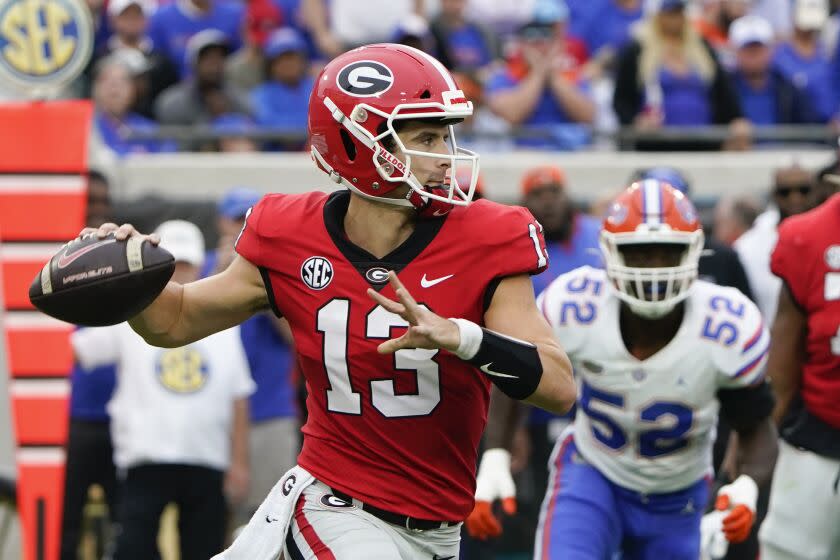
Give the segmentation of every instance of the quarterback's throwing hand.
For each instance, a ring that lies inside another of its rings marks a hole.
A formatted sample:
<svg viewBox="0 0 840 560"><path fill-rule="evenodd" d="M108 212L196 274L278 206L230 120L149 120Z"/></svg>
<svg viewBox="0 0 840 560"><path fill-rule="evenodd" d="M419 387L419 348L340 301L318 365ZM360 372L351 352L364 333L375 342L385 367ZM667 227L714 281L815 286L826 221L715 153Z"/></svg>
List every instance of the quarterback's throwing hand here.
<svg viewBox="0 0 840 560"><path fill-rule="evenodd" d="M500 522L492 511L493 502L497 499L502 500L502 510L510 516L516 513L515 485L511 475L510 466L510 453L502 448L488 449L482 456L477 476L475 497L476 501L473 511L466 520L466 525L469 535L480 540L501 536L502 527Z"/></svg>
<svg viewBox="0 0 840 560"><path fill-rule="evenodd" d="M389 281L399 301L391 300L372 289L368 289L368 295L387 310L398 315L407 321L409 325L407 332L398 338L391 339L379 345L378 351L383 354L396 352L397 350L415 348L456 350L460 342L460 333L456 323L441 317L417 303L393 271L389 271Z"/></svg>
<svg viewBox="0 0 840 560"><path fill-rule="evenodd" d="M99 228L86 227L79 233L79 238L94 234L101 239L112 233L114 233L116 239L120 241L126 240L130 237L141 237L148 240L154 245L158 245L160 241L159 235L155 234L146 235L142 234L135 229L133 225L127 224L118 225L114 223L109 222L102 224Z"/></svg>

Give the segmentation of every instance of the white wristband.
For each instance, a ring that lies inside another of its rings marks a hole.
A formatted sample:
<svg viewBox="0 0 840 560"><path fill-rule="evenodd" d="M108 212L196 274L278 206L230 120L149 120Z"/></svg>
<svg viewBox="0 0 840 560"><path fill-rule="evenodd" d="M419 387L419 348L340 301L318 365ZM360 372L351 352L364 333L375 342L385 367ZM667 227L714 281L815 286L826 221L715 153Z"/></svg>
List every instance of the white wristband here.
<svg viewBox="0 0 840 560"><path fill-rule="evenodd" d="M477 354L483 339L483 331L481 327L472 321L460 318L450 318L458 327L460 335L460 342L458 347L454 354L463 360L468 360L472 358Z"/></svg>

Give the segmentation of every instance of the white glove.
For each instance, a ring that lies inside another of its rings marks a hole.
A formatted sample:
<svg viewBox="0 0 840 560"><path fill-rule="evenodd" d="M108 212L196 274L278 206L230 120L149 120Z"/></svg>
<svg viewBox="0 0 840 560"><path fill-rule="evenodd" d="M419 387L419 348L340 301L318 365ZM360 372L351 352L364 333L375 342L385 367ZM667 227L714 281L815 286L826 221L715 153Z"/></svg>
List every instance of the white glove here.
<svg viewBox="0 0 840 560"><path fill-rule="evenodd" d="M716 503L716 509L726 515L722 520L722 529L728 541L732 543L737 543L746 540L750 533L755 519L756 504L758 495L758 487L754 480L746 475L740 475L735 481L730 484L721 487L718 491Z"/></svg>
<svg viewBox="0 0 840 560"><path fill-rule="evenodd" d="M486 450L481 459L477 475L475 496L476 500L475 508L466 521L466 525L470 535L481 540L501 535L502 529L499 521L492 512L492 503L498 499L502 500L503 511L509 515L516 514L515 485L510 470L511 457L507 450L499 448Z"/></svg>

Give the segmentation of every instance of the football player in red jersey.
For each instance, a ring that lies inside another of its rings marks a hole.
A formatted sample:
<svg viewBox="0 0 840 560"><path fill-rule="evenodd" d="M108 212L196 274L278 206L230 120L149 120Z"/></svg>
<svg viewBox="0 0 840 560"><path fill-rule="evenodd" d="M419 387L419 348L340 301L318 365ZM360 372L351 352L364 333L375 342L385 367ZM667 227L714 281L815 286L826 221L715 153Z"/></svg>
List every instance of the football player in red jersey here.
<svg viewBox="0 0 840 560"><path fill-rule="evenodd" d="M784 281L773 326L768 369L777 398L774 418L779 426L782 440L773 480L768 513L759 533L762 560L815 559L840 558L840 193L835 195L813 210L787 219L780 225L778 241L771 258L771 270Z"/></svg>
<svg viewBox="0 0 840 560"><path fill-rule="evenodd" d="M440 62L417 50L396 45L372 45L350 51L329 62L318 79L309 104L309 129L313 160L341 188L340 192L266 196L250 212L236 246L238 255L226 271L191 285L169 284L160 296L130 323L150 344L176 347L234 325L266 307L289 320L308 390L308 419L298 466L283 477L224 558L275 559L283 548L287 558L364 559L457 558L461 523L473 507L477 447L485 425L491 382L510 396L563 414L576 397L569 361L536 307L529 277L547 266L541 228L527 210L481 200L469 205L475 185L458 185L455 166L470 167L472 178L477 178L477 156L455 145L453 126L473 110ZM100 236L116 229L118 239L137 234L130 225L100 227Z"/></svg>

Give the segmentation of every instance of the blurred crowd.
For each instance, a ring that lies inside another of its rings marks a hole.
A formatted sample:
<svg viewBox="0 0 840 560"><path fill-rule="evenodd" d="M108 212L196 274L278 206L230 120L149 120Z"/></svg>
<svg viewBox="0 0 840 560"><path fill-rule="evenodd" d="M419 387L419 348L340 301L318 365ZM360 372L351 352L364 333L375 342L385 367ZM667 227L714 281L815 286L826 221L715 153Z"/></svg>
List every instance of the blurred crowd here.
<svg viewBox="0 0 840 560"><path fill-rule="evenodd" d="M104 490L114 529L101 532L102 553L117 560L154 558L160 515L170 502L178 505L181 559L206 558L230 539L232 530L246 521L282 473L295 463L300 444L305 388L296 372L293 341L285 321L266 311L211 340L180 349L162 350L149 347L125 325L77 331L72 337L77 363L73 372L61 559L76 560L85 527L84 512L91 485ZM702 208L707 250L700 262L701 278L737 288L757 303L765 317L773 317L781 283L770 271L770 256L776 241L776 227L786 218L818 206L836 189L840 179L840 159L821 169L807 169L792 161L777 169L762 198L734 193ZM537 293L559 275L582 265L602 267L598 250L602 211L612 196L599 200L576 201L563 170L552 165L530 169L521 179L518 203L528 208L543 225L550 267L533 281ZM507 519L504 540L487 545L464 536L463 559L519 558L530 554L541 501L546 489L548 457L556 438L574 416L556 417L535 408L522 424L515 439L512 468L517 477L520 513ZM178 279L185 282L223 271L234 258L234 244L248 210L261 196L252 189L236 186L215 203L216 219L203 232L191 222L169 219L157 228L163 244L176 258ZM106 177L95 172L89 176L88 226L126 217L126 205L114 207ZM636 170L626 181L653 178L666 181L691 198L693 191L689 178L677 168L655 167ZM716 478L726 481L728 465L723 464L729 429L721 422L715 449ZM138 221L154 227L162 217L157 212ZM755 558L755 539L741 555L729 558ZM483 177L478 178L477 199L483 196ZM206 250L205 239L219 240Z"/></svg>
<svg viewBox="0 0 840 560"><path fill-rule="evenodd" d="M378 42L397 42L413 46L440 58L478 109L462 128L467 144L484 152L518 148L572 150L592 145L601 133L628 126L642 132L668 127L720 125L729 130L724 142L688 142L683 149L745 149L751 146L754 126L836 123L840 112L840 16L833 0L420 0L164 0L87 0L97 25L95 53L88 71L75 88L75 95L91 95L97 109L96 125L103 142L119 154L189 150L231 152L305 149L308 98L316 75L328 59L353 47ZM213 141L162 139L159 125L203 125L212 133ZM270 141L260 141L259 131L272 133ZM640 141L636 148L663 148Z"/></svg>

